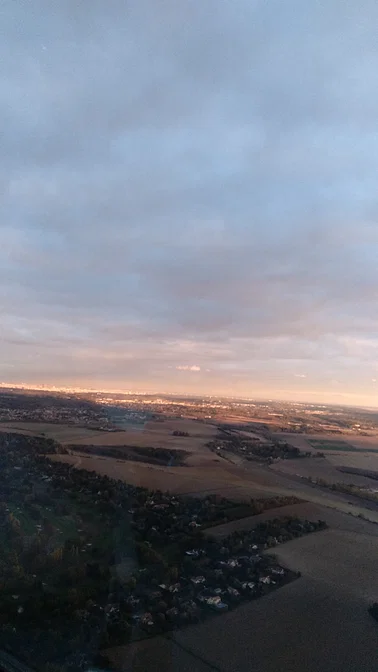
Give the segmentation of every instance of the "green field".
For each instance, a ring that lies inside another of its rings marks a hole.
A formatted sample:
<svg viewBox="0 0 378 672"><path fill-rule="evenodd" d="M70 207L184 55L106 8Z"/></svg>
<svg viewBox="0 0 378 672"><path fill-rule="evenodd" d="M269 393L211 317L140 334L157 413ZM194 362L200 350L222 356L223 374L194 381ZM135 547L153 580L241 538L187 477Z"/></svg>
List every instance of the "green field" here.
<svg viewBox="0 0 378 672"><path fill-rule="evenodd" d="M366 448L364 447L358 448L344 441L338 440L332 441L334 440L320 439L307 439L308 443L315 449L321 451L333 451L352 452L356 453L360 452L369 453L377 453L377 448Z"/></svg>

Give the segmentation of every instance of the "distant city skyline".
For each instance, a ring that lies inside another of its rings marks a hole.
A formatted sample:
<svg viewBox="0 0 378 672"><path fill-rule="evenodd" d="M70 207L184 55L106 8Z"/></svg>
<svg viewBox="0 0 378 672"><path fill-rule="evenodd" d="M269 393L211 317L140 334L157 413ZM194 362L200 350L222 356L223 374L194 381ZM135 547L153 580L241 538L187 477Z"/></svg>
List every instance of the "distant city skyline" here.
<svg viewBox="0 0 378 672"><path fill-rule="evenodd" d="M378 3L367 0L356 3L334 0L307 3L302 0L241 0L237 2L179 0L94 3L33 1L3 4L1 15L3 34L0 50L4 75L0 83L3 129L0 174L0 380L96 389L132 389L372 406L378 406L378 139L376 128L378 113Z"/></svg>
<svg viewBox="0 0 378 672"><path fill-rule="evenodd" d="M299 398L293 398L274 396L250 396L225 393L203 392L188 392L187 389L172 391L161 389L152 389L102 388L71 386L61 386L49 384L0 382L0 389L9 389L42 392L84 394L113 394L136 396L164 396L196 398L217 398L227 400L237 400L266 403L272 402L286 404L292 403L305 405L328 406L340 406L371 409L378 409L378 402L371 404L368 396L366 402L360 399L350 398L345 394L341 401L334 400L325 402L324 397L311 399L310 396L305 398L301 394Z"/></svg>

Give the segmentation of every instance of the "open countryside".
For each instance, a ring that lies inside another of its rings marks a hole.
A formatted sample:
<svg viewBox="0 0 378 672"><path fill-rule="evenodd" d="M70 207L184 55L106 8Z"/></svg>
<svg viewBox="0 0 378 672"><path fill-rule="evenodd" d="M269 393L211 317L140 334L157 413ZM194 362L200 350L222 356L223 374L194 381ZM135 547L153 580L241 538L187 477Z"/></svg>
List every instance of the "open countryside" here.
<svg viewBox="0 0 378 672"><path fill-rule="evenodd" d="M280 668L301 672L305 669L311 671L340 669L333 666L335 646L338 652L337 665L341 664L343 670L350 672L360 669L372 672L376 669L377 629L367 610L371 600L377 597L375 557L378 551L377 527L334 512L327 512L330 519L330 529L312 536L289 542L273 550L282 565L298 566L302 574L300 579L257 602L249 603L222 617L223 628L216 619L175 634L172 642L167 642L160 639L126 650L115 646L110 653L112 660L123 669L147 670L151 657L162 660L166 669L173 672L178 664L183 665L179 669L192 669L198 672L220 669L225 672L232 672L236 669L242 672L275 672ZM312 515L317 516L321 510L312 508Z"/></svg>
<svg viewBox="0 0 378 672"><path fill-rule="evenodd" d="M0 672L378 672L378 86L378 0L167 0L99 1L0 0L2 76L0 80L1 120L0 343Z"/></svg>
<svg viewBox="0 0 378 672"><path fill-rule="evenodd" d="M361 449L340 450L356 441L347 430L344 439L336 438L337 450L323 450L333 439L317 434L283 433L259 411L258 417L245 415L212 417L212 405L181 404L179 417L168 399L163 413L153 402L133 407L132 416L143 420L139 429L118 427L115 419L126 415L90 400L32 397L24 404L23 396L11 393L0 399L3 408L0 429L3 444L2 518L4 595L0 607L15 633L4 624L2 646L26 659L32 653L43 672L47 664L79 666L93 661L122 670L132 668L152 672L151 646L169 670L177 658L183 669L232 671L231 644L242 637L249 641L237 655L238 670L276 669L279 655L293 671L302 669L292 650L308 651L307 669L326 669L332 634L328 632L330 619L338 618L337 631L355 632L365 645L362 652L347 633L342 655L346 662L366 661L376 643L376 625L367 610L377 600L374 559L378 537L378 501L374 494L377 483L374 469L351 471L345 460L351 455L363 466L378 436L361 437ZM40 646L30 617L36 618L29 595L50 620L45 648ZM17 622L28 628L28 639L19 640ZM76 619L76 634L65 625L66 614ZM310 623L313 638L303 643L304 631ZM291 627L293 619L300 619L302 631ZM57 633L63 629L66 634L64 647ZM59 587L70 585L64 600ZM363 578L356 575L355 566L363 567ZM325 643L320 650L315 643L320 636ZM278 641L278 648L269 646L270 640ZM341 599L346 610L338 611ZM55 416L52 423L43 416ZM368 419L370 433L374 423Z"/></svg>

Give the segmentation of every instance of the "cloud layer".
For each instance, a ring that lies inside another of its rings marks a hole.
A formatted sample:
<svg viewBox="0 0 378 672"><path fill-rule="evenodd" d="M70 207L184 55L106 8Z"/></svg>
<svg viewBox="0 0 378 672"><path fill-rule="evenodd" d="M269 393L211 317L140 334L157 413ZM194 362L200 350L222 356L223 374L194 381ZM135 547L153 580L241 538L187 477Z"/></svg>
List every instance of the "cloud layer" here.
<svg viewBox="0 0 378 672"><path fill-rule="evenodd" d="M3 38L0 49L4 72L0 88L2 131L0 250L0 376L3 380L236 394L375 403L378 362L378 203L376 181L378 170L378 48L376 38L378 4L370 0L320 0L315 3L250 0L208 0L204 3L181 0L96 1L90 3L27 0L2 3Z"/></svg>

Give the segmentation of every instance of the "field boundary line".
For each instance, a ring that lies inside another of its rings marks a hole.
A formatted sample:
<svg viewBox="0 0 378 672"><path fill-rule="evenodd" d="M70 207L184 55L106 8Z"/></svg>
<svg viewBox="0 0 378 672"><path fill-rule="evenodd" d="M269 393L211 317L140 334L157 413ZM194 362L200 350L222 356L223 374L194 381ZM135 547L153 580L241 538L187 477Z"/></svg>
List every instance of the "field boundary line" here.
<svg viewBox="0 0 378 672"><path fill-rule="evenodd" d="M179 648L180 648L187 653L197 660L206 665L211 669L217 672L228 672L224 669L223 669L214 663L208 660L199 654L194 652L190 647L183 644L177 640L174 635L168 635L167 638L175 644Z"/></svg>

